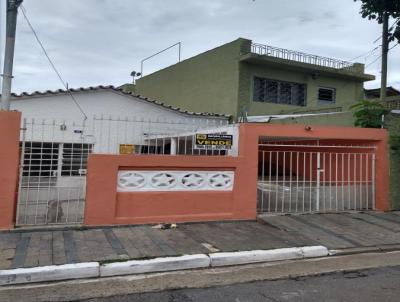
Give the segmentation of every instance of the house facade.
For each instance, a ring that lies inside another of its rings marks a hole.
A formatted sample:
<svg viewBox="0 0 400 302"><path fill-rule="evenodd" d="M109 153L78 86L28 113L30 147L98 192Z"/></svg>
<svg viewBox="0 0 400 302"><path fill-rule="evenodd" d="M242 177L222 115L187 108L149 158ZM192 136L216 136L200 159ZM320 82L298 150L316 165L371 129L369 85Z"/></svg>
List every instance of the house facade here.
<svg viewBox="0 0 400 302"><path fill-rule="evenodd" d="M181 62L138 79L135 86L131 85L124 85L124 89L154 98L160 99L169 104L193 111L208 111L231 115L236 118L247 115L291 114L299 113L344 112L357 101L364 97L363 83L376 77L364 73L364 64L352 63L254 43L251 40L240 38L231 42L188 59ZM352 126L352 118L350 113L343 113L341 117L317 117L312 119L314 123L331 124Z"/></svg>
<svg viewBox="0 0 400 302"><path fill-rule="evenodd" d="M43 223L66 223L82 221L86 183L87 165L89 154L168 154L188 151L188 140L179 139L179 133L226 125L229 121L229 117L223 115L183 111L178 108L163 104L157 101L124 92L112 86L100 86L87 88L27 93L12 96L11 109L22 113L22 121L20 139L21 166L19 178L19 186L17 223L22 225ZM178 139L165 139L172 136Z"/></svg>

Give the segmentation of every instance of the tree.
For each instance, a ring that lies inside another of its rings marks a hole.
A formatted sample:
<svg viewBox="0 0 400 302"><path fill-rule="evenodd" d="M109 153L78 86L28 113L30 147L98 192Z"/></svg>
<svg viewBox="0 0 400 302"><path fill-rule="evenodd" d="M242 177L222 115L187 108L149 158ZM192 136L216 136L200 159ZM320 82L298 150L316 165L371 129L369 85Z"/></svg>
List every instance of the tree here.
<svg viewBox="0 0 400 302"><path fill-rule="evenodd" d="M367 100L362 100L349 108L354 110L353 116L355 117L355 126L359 127L368 128L380 128L383 126L382 121L382 116L389 112L382 104L375 101Z"/></svg>
<svg viewBox="0 0 400 302"><path fill-rule="evenodd" d="M354 0L355 2L360 1L361 3L361 9L360 13L363 18L367 18L370 20L377 20L378 24L383 24L385 15L398 21L400 17L400 0ZM389 31L389 41L394 41L396 38L399 43L400 41L400 22L396 22Z"/></svg>
<svg viewBox="0 0 400 302"><path fill-rule="evenodd" d="M381 91L380 95L381 101L384 101L386 96L387 76L387 58L389 50L389 43L397 39L398 43L400 43L400 0L353 0L355 1L359 1L362 3L360 12L363 18L367 18L370 20L377 20L378 24L382 24L382 61L381 84ZM388 23L391 17L396 20L392 27L390 29Z"/></svg>

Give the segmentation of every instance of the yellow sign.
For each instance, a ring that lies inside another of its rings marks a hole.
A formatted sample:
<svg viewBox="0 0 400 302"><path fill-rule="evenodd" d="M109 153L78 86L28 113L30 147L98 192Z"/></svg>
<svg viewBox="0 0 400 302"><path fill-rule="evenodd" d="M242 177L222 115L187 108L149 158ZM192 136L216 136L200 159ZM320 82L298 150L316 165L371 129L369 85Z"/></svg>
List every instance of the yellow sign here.
<svg viewBox="0 0 400 302"><path fill-rule="evenodd" d="M196 140L195 149L208 150L226 150L231 149L232 145L233 139L232 135L218 134L196 134Z"/></svg>
<svg viewBox="0 0 400 302"><path fill-rule="evenodd" d="M132 144L120 144L119 147L119 154L131 154L135 153L135 146Z"/></svg>

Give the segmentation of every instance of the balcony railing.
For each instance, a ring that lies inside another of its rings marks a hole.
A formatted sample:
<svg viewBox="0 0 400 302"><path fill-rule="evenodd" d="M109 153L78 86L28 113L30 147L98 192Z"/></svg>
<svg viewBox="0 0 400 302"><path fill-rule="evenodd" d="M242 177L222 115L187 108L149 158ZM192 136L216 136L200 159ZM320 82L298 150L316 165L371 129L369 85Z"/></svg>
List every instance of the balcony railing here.
<svg viewBox="0 0 400 302"><path fill-rule="evenodd" d="M331 68L338 69L344 69L354 71L354 67L353 63L335 59L314 55L291 50L279 48L267 45L252 43L251 48L251 52L256 54L288 60L309 64Z"/></svg>

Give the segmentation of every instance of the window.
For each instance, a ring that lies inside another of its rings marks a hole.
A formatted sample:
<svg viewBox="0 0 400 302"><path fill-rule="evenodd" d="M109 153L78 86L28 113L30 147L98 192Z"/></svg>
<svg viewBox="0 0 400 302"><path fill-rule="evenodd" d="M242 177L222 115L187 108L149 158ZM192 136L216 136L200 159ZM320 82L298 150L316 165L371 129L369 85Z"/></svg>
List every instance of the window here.
<svg viewBox="0 0 400 302"><path fill-rule="evenodd" d="M253 101L257 102L261 102L283 104L301 106L305 106L306 102L306 86L305 84L282 81L272 80L263 78L255 77L254 80Z"/></svg>
<svg viewBox="0 0 400 302"><path fill-rule="evenodd" d="M325 104L334 103L335 101L336 96L336 92L335 88L325 88L321 87L318 91L318 100L320 104Z"/></svg>
<svg viewBox="0 0 400 302"><path fill-rule="evenodd" d="M41 142L26 142L25 145L24 157L23 166L23 176L44 177L49 177L56 176L57 170L57 166L59 150L59 143Z"/></svg>
<svg viewBox="0 0 400 302"><path fill-rule="evenodd" d="M88 144L76 143L64 143L62 149L63 153L62 155L62 159L61 176L79 176L86 175L87 160L88 156L92 151L92 145Z"/></svg>
<svg viewBox="0 0 400 302"><path fill-rule="evenodd" d="M73 143L40 142L25 142L23 169L23 176L34 177L46 177L50 178L59 176L59 158L61 158L61 176L78 176L85 175L88 155L92 152L93 145L89 144ZM22 143L20 145L22 148Z"/></svg>

